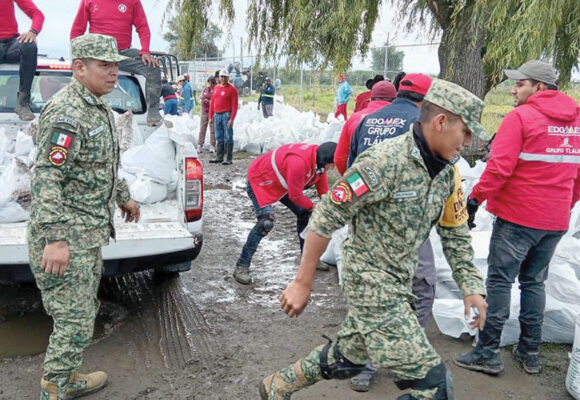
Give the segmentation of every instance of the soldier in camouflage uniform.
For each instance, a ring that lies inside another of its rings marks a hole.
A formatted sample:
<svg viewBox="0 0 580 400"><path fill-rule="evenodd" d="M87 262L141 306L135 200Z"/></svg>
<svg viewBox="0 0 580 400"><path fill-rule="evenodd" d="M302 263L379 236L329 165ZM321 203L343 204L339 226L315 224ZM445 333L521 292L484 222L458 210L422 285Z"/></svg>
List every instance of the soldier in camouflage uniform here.
<svg viewBox="0 0 580 400"><path fill-rule="evenodd" d="M30 263L47 313L53 318L54 325L44 362L44 374L41 380L41 400L58 400L81 396L101 389L107 383L107 375L101 371L85 375L77 372L82 363L82 352L92 339L95 316L99 306L97 292L103 267L100 247L109 243L109 237L114 237L113 216L115 202L119 204L126 221L138 221L140 216L138 203L131 200L126 182L118 179L119 149L112 111L101 96L112 91L118 75L118 63L126 58L118 54L115 39L109 36L90 34L75 38L71 43L73 78L71 84L57 93L41 112L37 140L38 150L31 185L32 195L31 216L28 228L28 238Z"/></svg>
<svg viewBox="0 0 580 400"><path fill-rule="evenodd" d="M280 304L290 317L299 315L307 304L316 265L328 242L332 232L350 222L350 231L343 247L343 291L349 308L334 345L328 338L328 343L315 349L303 359L265 378L258 386L262 400L287 400L296 391L323 379L346 379L358 374L369 360L377 367L387 368L397 376L397 387L412 390L397 400L445 400L454 398L451 375L423 332L413 311L412 279L418 260L418 249L428 236L431 228L441 220L446 221L445 226L437 224L437 230L442 239L444 253L453 271L453 276L464 296L466 318L470 315L472 306L479 310L471 325L483 327L486 312L485 291L481 276L472 262L473 253L465 217L465 203L452 207L445 207L455 188L455 172L451 162L471 140L471 135L482 137L488 136L479 123L484 104L480 99L457 85L436 79L424 99L420 120L404 135L381 143L361 154L353 165L314 209L299 270L296 277L283 293ZM464 221L453 225L452 220Z"/></svg>

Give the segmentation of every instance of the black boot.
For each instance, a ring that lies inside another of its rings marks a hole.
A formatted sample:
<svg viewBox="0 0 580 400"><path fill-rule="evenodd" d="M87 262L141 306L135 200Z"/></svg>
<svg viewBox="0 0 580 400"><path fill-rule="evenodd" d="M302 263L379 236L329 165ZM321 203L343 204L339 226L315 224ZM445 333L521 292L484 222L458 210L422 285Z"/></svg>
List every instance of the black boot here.
<svg viewBox="0 0 580 400"><path fill-rule="evenodd" d="M233 148L233 143L225 143L225 146L226 160L221 163L224 165L228 165L232 164Z"/></svg>
<svg viewBox="0 0 580 400"><path fill-rule="evenodd" d="M18 96L17 101L15 108L15 112L21 120L26 121L30 121L34 119L34 115L30 107L30 93L25 94L24 92L18 92Z"/></svg>
<svg viewBox="0 0 580 400"><path fill-rule="evenodd" d="M219 142L217 143L216 154L216 158L214 159L209 160L210 163L219 163L223 162L224 152L224 144L223 142Z"/></svg>

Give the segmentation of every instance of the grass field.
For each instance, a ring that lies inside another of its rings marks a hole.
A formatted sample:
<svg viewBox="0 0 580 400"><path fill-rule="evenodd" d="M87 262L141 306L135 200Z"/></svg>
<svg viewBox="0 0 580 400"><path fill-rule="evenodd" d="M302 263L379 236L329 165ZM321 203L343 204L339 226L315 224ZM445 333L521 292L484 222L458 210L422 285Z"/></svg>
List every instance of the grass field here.
<svg viewBox="0 0 580 400"><path fill-rule="evenodd" d="M285 102L302 111L313 111L321 114L323 120L328 113L334 112L334 91L332 86L322 86L316 87L304 86L302 106L300 106L300 87L297 85L284 85L278 94L283 95ZM485 99L486 105L482 118L482 124L489 133L495 133L499 127L504 116L508 112L513 108L513 98L510 93L511 84L509 80L498 86L488 93ZM348 114L350 115L354 109L355 100L356 95L366 90L365 86L352 86L354 94L348 104ZM580 85L576 84L569 88L566 92L580 102ZM255 94L249 97L243 99L247 101L257 101L259 95Z"/></svg>

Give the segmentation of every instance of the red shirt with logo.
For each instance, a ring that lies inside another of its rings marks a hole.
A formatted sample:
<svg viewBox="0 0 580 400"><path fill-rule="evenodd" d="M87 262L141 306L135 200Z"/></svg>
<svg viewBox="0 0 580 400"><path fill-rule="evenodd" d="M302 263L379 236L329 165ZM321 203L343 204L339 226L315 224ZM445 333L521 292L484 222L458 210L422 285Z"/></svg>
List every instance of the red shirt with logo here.
<svg viewBox="0 0 580 400"><path fill-rule="evenodd" d="M221 84L214 87L211 97L209 112L209 119L213 119L214 113L231 112L230 121L234 121L238 107L238 93L236 89L232 84L229 83L223 87Z"/></svg>
<svg viewBox="0 0 580 400"><path fill-rule="evenodd" d="M520 105L506 115L494 139L491 150L491 155L484 172L470 196L480 203L487 199L487 210L499 217L510 222L531 228L546 230L568 230L570 211L580 197L580 113L578 105L574 99L558 91L546 90L531 95L524 104Z"/></svg>
<svg viewBox="0 0 580 400"><path fill-rule="evenodd" d="M311 200L304 195L303 191L314 184L319 197L328 192L328 181L326 172L316 174L316 154L319 146L300 143L284 145L257 158L251 163L248 172L248 179L260 207L264 207L273 204L287 194L292 202L302 208L310 210L315 206ZM273 165L273 157L276 168L284 182L281 181Z"/></svg>
<svg viewBox="0 0 580 400"><path fill-rule="evenodd" d="M0 0L0 26L0 39L9 39L14 37L19 34L17 20L16 20L14 4L16 4L28 17L32 19L32 24L30 29L34 29L35 31L40 32L42 28L44 20L44 15L35 5L32 0Z"/></svg>
<svg viewBox="0 0 580 400"><path fill-rule="evenodd" d="M145 54L149 53L150 39L151 35L145 13L140 0L81 0L78 11L72 26L70 36L71 40L84 34L89 23L89 33L103 34L113 36L117 41L117 46L119 50L124 50L131 47L132 33L133 26L135 26L141 42L141 54Z"/></svg>
<svg viewBox="0 0 580 400"><path fill-rule="evenodd" d="M364 109L368 106L371 101L371 91L367 91L360 94L356 97L355 106L354 112L360 111Z"/></svg>
<svg viewBox="0 0 580 400"><path fill-rule="evenodd" d="M389 101L372 101L363 109L351 115L343 126L334 155L334 164L341 176L343 175L347 168L347 164L350 151L351 139L360 121L367 115L371 114L380 109L391 104Z"/></svg>

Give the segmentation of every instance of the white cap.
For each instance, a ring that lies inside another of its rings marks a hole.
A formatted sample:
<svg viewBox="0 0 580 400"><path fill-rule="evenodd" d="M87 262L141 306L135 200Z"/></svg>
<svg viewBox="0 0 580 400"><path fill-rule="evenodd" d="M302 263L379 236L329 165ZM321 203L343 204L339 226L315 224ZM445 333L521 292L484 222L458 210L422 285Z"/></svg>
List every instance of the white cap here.
<svg viewBox="0 0 580 400"><path fill-rule="evenodd" d="M220 69L219 76L224 76L229 77L229 75L226 69L222 69L221 71Z"/></svg>
<svg viewBox="0 0 580 400"><path fill-rule="evenodd" d="M179 77L178 75L176 82L184 81L186 80L184 75L180 75Z"/></svg>

